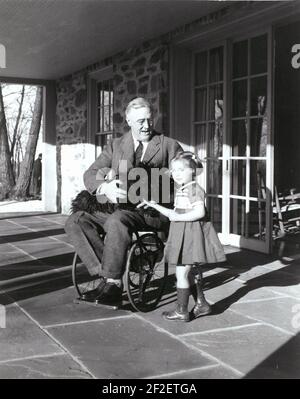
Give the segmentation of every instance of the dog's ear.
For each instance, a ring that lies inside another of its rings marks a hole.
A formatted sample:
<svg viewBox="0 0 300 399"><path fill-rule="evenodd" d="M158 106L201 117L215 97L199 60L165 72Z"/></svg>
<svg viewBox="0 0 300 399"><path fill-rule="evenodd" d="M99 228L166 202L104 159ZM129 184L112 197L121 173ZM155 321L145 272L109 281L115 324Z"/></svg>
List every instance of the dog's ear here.
<svg viewBox="0 0 300 399"><path fill-rule="evenodd" d="M71 213L74 213L80 211L85 211L89 213L94 213L97 209L97 201L95 197L96 196L91 195L87 190L83 190L72 200L71 205Z"/></svg>

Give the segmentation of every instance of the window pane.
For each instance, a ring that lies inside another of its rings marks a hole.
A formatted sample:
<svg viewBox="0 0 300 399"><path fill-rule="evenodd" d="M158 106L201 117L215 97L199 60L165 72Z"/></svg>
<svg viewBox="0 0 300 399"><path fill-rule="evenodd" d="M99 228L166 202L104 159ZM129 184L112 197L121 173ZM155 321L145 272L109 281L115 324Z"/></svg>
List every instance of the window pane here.
<svg viewBox="0 0 300 399"><path fill-rule="evenodd" d="M222 123L210 123L209 125L208 150L208 156L216 158L222 156L223 135L223 127Z"/></svg>
<svg viewBox="0 0 300 399"><path fill-rule="evenodd" d="M100 81L97 85L97 106L99 107L101 105L102 101L101 97L102 93L102 85Z"/></svg>
<svg viewBox="0 0 300 399"><path fill-rule="evenodd" d="M105 90L103 92L103 105L105 106L109 106L110 102L110 92Z"/></svg>
<svg viewBox="0 0 300 399"><path fill-rule="evenodd" d="M215 85L209 88L209 114L208 116L209 120L215 120L217 121L222 120L223 116L223 85Z"/></svg>
<svg viewBox="0 0 300 399"><path fill-rule="evenodd" d="M200 159L204 159L202 158L206 157L206 127L203 123L202 125L199 125L195 126L195 131L196 149L196 153Z"/></svg>
<svg viewBox="0 0 300 399"><path fill-rule="evenodd" d="M103 81L97 83L97 99L98 105L96 110L97 114L97 118L96 131L97 133L104 132L108 132L113 130L113 90L112 79Z"/></svg>
<svg viewBox="0 0 300 399"><path fill-rule="evenodd" d="M251 156L255 156L264 157L266 156L267 140L267 120L264 118L258 118L256 119L251 119L250 122L250 150Z"/></svg>
<svg viewBox="0 0 300 399"><path fill-rule="evenodd" d="M259 198L265 199L266 193L265 193L266 171L266 161L264 160L250 160L250 196L254 197Z"/></svg>
<svg viewBox="0 0 300 399"><path fill-rule="evenodd" d="M265 114L265 112L267 104L267 77L261 77L257 78L252 78L251 81L251 115L258 115L260 116Z"/></svg>
<svg viewBox="0 0 300 399"><path fill-rule="evenodd" d="M251 40L251 72L252 76L254 74L263 73L267 72L267 35L263 35L263 36L256 37L252 39Z"/></svg>
<svg viewBox="0 0 300 399"><path fill-rule="evenodd" d="M232 160L232 169L231 190L231 194L234 195L245 196L246 194L246 161L244 160Z"/></svg>
<svg viewBox="0 0 300 399"><path fill-rule="evenodd" d="M103 122L102 107L98 107L97 112L97 132L99 132L103 131Z"/></svg>
<svg viewBox="0 0 300 399"><path fill-rule="evenodd" d="M262 201L254 202L255 201L250 201L250 210L248 218L248 230L249 228L248 235L249 237L258 239L263 240L265 240L266 220L266 203Z"/></svg>
<svg viewBox="0 0 300 399"><path fill-rule="evenodd" d="M110 114L109 116L110 109L109 104L108 106L104 106L103 110L104 116L104 122L103 131L106 132L111 130L110 127Z"/></svg>
<svg viewBox="0 0 300 399"><path fill-rule="evenodd" d="M230 233L245 236L246 220L246 204L245 200L234 199L230 199Z"/></svg>
<svg viewBox="0 0 300 399"><path fill-rule="evenodd" d="M207 197L207 199L206 204L210 219L214 226L217 232L221 232L222 228L222 199L220 198Z"/></svg>
<svg viewBox="0 0 300 399"><path fill-rule="evenodd" d="M233 117L237 117L246 116L247 108L247 83L246 79L241 81L233 82L233 89L232 110L232 115Z"/></svg>
<svg viewBox="0 0 300 399"><path fill-rule="evenodd" d="M232 121L232 155L235 156L246 156L247 135L246 126L246 121L244 120L239 120L237 121Z"/></svg>
<svg viewBox="0 0 300 399"><path fill-rule="evenodd" d="M110 100L111 102L110 103L111 107L110 112L110 129L113 130L113 105L114 99L113 92L111 89L110 95L111 93Z"/></svg>
<svg viewBox="0 0 300 399"><path fill-rule="evenodd" d="M196 89L195 96L195 117L196 121L205 121L206 119L206 97L207 89Z"/></svg>
<svg viewBox="0 0 300 399"><path fill-rule="evenodd" d="M246 76L248 71L247 72L248 56L248 42L247 40L239 42L233 44L233 78L237 78L239 77Z"/></svg>
<svg viewBox="0 0 300 399"><path fill-rule="evenodd" d="M209 77L209 82L214 82L223 80L223 47L219 47L219 48L212 49L210 52L210 58Z"/></svg>
<svg viewBox="0 0 300 399"><path fill-rule="evenodd" d="M207 163L207 194L216 194L221 195L222 193L222 161L220 160L208 160Z"/></svg>
<svg viewBox="0 0 300 399"><path fill-rule="evenodd" d="M203 52L201 53L196 55L195 60L195 85L201 85L207 83L207 52Z"/></svg>
<svg viewBox="0 0 300 399"><path fill-rule="evenodd" d="M113 138L113 134L97 134L95 137L96 153L98 157L103 150L104 146L111 142Z"/></svg>

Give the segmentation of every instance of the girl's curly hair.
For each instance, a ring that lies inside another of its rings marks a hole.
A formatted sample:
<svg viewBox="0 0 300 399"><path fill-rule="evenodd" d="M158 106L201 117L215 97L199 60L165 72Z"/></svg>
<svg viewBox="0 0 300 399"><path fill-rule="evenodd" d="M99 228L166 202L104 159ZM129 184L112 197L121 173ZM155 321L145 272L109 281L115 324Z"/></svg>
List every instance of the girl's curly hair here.
<svg viewBox="0 0 300 399"><path fill-rule="evenodd" d="M186 162L191 169L193 169L193 170L196 175L197 169L202 169L203 167L203 165L201 161L196 154L190 151L181 151L176 154L176 155L171 161L171 166L173 162L180 160L186 161Z"/></svg>

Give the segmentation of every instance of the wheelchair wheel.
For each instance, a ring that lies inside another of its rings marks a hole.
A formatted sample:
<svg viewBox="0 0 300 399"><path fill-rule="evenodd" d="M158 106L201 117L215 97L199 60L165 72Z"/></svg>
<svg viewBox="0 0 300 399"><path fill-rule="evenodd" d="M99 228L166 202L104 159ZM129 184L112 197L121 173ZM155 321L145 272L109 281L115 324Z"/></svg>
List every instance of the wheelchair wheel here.
<svg viewBox="0 0 300 399"><path fill-rule="evenodd" d="M72 278L73 284L80 298L84 293L92 290L96 288L100 282L99 274L90 275L86 267L80 259L76 252L73 259L72 272Z"/></svg>
<svg viewBox="0 0 300 399"><path fill-rule="evenodd" d="M163 260L163 253L164 245L156 233L148 233L139 237L132 245L129 251L126 267L125 280L125 285L129 301L135 310L145 312L152 310L156 307L162 296L168 271L167 265Z"/></svg>

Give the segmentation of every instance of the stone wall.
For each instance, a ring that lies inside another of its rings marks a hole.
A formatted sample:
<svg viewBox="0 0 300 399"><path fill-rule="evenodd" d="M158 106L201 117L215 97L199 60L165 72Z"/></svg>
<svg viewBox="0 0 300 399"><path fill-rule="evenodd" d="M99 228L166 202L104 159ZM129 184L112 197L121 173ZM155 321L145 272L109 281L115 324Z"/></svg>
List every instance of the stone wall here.
<svg viewBox="0 0 300 399"><path fill-rule="evenodd" d="M57 144L74 144L86 141L87 133L87 82L86 73L82 72L58 80L56 85L57 95L57 114L56 118L57 138Z"/></svg>
<svg viewBox="0 0 300 399"><path fill-rule="evenodd" d="M96 70L110 63L113 67L114 97L114 131L123 134L129 130L125 118L125 109L129 101L136 96L146 97L152 104L154 115L154 125L157 130L167 132L167 122L168 60L168 46L160 41L145 42L139 47L129 49L112 57L109 61L105 60L76 73L58 80L56 84L57 94L57 109L56 116L57 146L58 184L58 210L64 213L69 213L70 198L75 196L77 192L84 188L82 177L82 173L75 173L78 169L74 164L74 174L70 165L71 159L79 161L87 167L94 161L94 153L89 148L88 152L84 145L88 141L87 130L87 81L89 72ZM83 156L89 157L83 160ZM66 150L66 146L71 147Z"/></svg>
<svg viewBox="0 0 300 399"><path fill-rule="evenodd" d="M147 98L153 106L155 127L159 131L163 131L167 133L167 107L168 77L167 73L168 67L168 46L162 43L153 43L145 42L142 46L128 50L114 59L114 128L116 132L125 133L128 129L125 118L125 110L128 102L135 97L140 96Z"/></svg>

